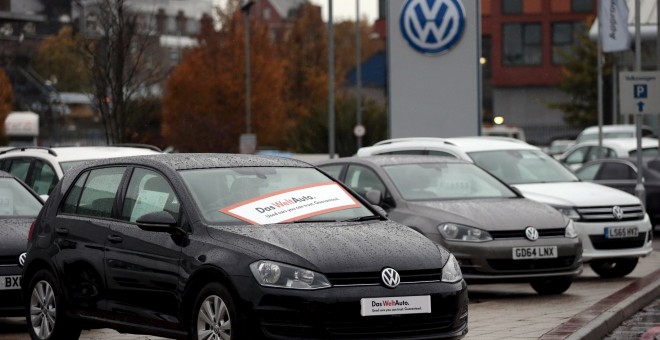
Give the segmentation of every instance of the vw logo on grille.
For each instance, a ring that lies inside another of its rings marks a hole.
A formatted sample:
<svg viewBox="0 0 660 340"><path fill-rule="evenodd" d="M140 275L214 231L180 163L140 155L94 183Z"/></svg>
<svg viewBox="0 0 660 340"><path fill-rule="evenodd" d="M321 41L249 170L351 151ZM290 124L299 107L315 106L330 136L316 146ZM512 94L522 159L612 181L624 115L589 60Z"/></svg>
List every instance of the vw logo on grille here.
<svg viewBox="0 0 660 340"><path fill-rule="evenodd" d="M381 275L382 280L385 285L390 288L396 288L400 283L400 277L397 271L392 268L386 268L382 270Z"/></svg>
<svg viewBox="0 0 660 340"><path fill-rule="evenodd" d="M614 206L612 209L612 213L615 219L617 220L621 220L624 216L623 210L622 208L618 206Z"/></svg>
<svg viewBox="0 0 660 340"><path fill-rule="evenodd" d="M27 254L26 253L22 253L19 257L19 262L20 266L24 266L24 265L26 258Z"/></svg>
<svg viewBox="0 0 660 340"><path fill-rule="evenodd" d="M426 54L439 54L444 53L458 43L465 29L465 11L463 6L461 0L407 0L402 9L400 20L400 28L403 36L412 47L419 52Z"/></svg>
<svg viewBox="0 0 660 340"><path fill-rule="evenodd" d="M534 241L538 239L539 238L539 234L537 230L533 227L527 227L525 230L525 234L527 239L531 241Z"/></svg>

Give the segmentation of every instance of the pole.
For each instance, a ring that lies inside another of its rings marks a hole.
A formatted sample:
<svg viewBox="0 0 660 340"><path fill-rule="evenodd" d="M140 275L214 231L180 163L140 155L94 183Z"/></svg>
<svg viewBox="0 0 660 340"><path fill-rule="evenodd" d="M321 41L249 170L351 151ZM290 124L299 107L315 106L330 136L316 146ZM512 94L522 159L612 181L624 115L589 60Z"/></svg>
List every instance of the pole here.
<svg viewBox="0 0 660 340"><path fill-rule="evenodd" d="M646 206L645 197L645 190L642 183L643 171L641 136L641 127L642 115L638 113L635 115L636 119L637 153L637 180L635 190L636 195L640 200L644 208ZM635 63L634 67L636 72L641 71L641 33L640 22L641 18L640 11L640 0L635 0Z"/></svg>
<svg viewBox="0 0 660 340"><path fill-rule="evenodd" d="M333 0L329 0L328 15L328 53L329 75L329 80L328 89L329 93L328 98L328 136L329 158L333 160L335 153L335 124L334 91L334 43L333 20Z"/></svg>
<svg viewBox="0 0 660 340"><path fill-rule="evenodd" d="M251 104L250 81L251 77L250 75L251 71L250 64L250 21L249 19L250 9L248 6L245 12L244 18L245 34L245 70L246 68L245 77L246 89L245 102L246 114L245 112L246 126L246 133L251 134L252 127L251 126Z"/></svg>
<svg viewBox="0 0 660 340"><path fill-rule="evenodd" d="M361 90L362 83L361 74L361 36L360 13L360 0L356 0L356 119L357 125L362 125ZM356 141L357 150L362 147L362 136L356 136L357 140Z"/></svg>
<svg viewBox="0 0 660 340"><path fill-rule="evenodd" d="M602 21L600 17L600 6L602 6L601 1L599 0L597 6L598 20L599 24L598 24L597 59L597 101L598 139L598 148L597 155L598 159L603 158L603 145L602 147L603 139L602 133L603 121L603 75L602 70L603 66L602 45Z"/></svg>

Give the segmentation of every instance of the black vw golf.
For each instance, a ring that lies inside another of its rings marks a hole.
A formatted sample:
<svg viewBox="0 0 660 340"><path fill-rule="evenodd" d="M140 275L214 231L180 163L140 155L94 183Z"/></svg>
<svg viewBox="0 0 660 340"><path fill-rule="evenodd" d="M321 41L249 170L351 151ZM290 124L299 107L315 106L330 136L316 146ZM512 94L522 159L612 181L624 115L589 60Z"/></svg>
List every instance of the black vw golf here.
<svg viewBox="0 0 660 340"><path fill-rule="evenodd" d="M242 155L202 154L164 154L97 161L68 172L54 190L30 232L23 279L23 289L30 335L34 339L77 339L82 328L110 327L123 332L151 334L182 339L326 339L330 338L417 339L460 338L467 333L467 290L457 262L447 250L407 227L388 220L359 196L307 163L279 158Z"/></svg>

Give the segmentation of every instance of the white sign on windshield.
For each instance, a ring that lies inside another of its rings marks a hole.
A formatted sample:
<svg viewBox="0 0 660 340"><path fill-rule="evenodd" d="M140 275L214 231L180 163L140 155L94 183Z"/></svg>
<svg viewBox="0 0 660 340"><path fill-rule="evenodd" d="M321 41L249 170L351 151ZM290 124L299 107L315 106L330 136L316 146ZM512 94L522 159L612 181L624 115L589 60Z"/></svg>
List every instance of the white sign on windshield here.
<svg viewBox="0 0 660 340"><path fill-rule="evenodd" d="M0 188L0 215L5 216L9 215L13 215L13 193L12 191L8 189Z"/></svg>
<svg viewBox="0 0 660 340"><path fill-rule="evenodd" d="M328 182L298 187L271 193L240 202L220 210L222 212L252 224L268 224L294 221L335 211L360 207L359 203L339 185L333 182Z"/></svg>

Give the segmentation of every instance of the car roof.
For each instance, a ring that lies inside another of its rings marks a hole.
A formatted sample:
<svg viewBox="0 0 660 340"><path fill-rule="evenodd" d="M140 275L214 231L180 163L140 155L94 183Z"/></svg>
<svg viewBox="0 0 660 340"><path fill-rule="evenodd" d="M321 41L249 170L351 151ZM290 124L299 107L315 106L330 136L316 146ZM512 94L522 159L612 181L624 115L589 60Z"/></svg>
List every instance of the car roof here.
<svg viewBox="0 0 660 340"><path fill-rule="evenodd" d="M387 148L386 145L393 145L404 147L408 147L433 148L433 146L448 146L458 148L465 152L482 151L507 150L540 150L540 149L525 142L514 138L487 136L475 136L471 137L438 138L430 137L418 137L391 139L382 141L375 144L372 148L377 149Z"/></svg>
<svg viewBox="0 0 660 340"><path fill-rule="evenodd" d="M630 131L635 132L636 130L636 125L632 124L616 124L614 125L603 125L602 127L603 131L611 132L616 131ZM598 126L591 126L586 128L581 132L584 133L597 133L598 129Z"/></svg>
<svg viewBox="0 0 660 340"><path fill-rule="evenodd" d="M359 163L369 163L380 166L403 164L420 164L443 163L458 163L471 164L471 162L455 158L447 157L420 155L373 155L375 156L357 157L352 157L340 158L316 163L319 165L335 164L348 162Z"/></svg>
<svg viewBox="0 0 660 340"><path fill-rule="evenodd" d="M54 157L60 162L88 160L129 156L160 154L156 149L145 147L113 146L72 146L70 147L54 147L50 148L44 147L19 147L7 149L2 154L19 156L22 154L32 156L41 154L45 155L49 154ZM20 150L20 152L14 152L14 150Z"/></svg>
<svg viewBox="0 0 660 340"><path fill-rule="evenodd" d="M635 150L637 146L637 138L607 138L602 140L603 146L609 146L627 150ZM647 148L652 146L658 147L660 142L658 139L650 138L642 138L642 146ZM582 142L575 145L575 148L586 145L598 145L598 140L590 140L588 141Z"/></svg>

